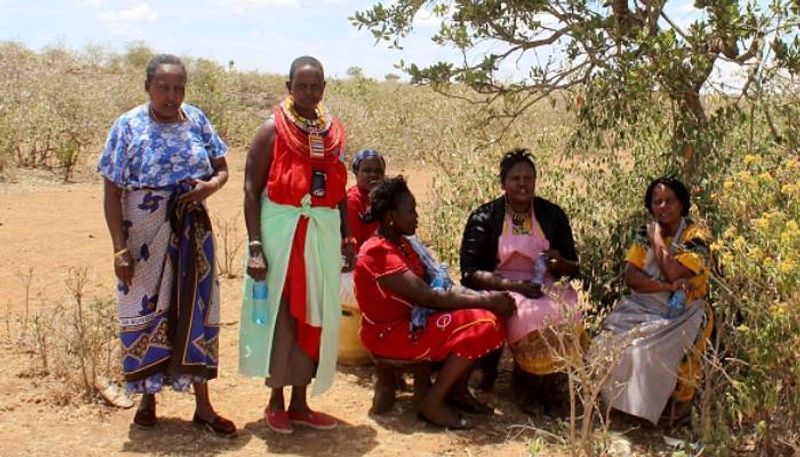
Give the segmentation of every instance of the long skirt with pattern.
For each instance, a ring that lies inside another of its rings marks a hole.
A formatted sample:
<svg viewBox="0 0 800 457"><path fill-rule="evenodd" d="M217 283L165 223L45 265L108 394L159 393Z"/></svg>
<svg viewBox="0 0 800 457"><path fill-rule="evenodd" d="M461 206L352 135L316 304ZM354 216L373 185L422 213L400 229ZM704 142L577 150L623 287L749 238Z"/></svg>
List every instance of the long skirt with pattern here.
<svg viewBox="0 0 800 457"><path fill-rule="evenodd" d="M127 246L135 259L134 274L130 287L119 282L117 298L123 369L128 392L156 393L166 384L179 391L186 391L192 383L202 383L217 376L219 319L220 308L219 289L214 266L214 240L207 214L202 206L178 211L174 203L178 195L187 190L143 190L126 191L123 201L123 221Z"/></svg>

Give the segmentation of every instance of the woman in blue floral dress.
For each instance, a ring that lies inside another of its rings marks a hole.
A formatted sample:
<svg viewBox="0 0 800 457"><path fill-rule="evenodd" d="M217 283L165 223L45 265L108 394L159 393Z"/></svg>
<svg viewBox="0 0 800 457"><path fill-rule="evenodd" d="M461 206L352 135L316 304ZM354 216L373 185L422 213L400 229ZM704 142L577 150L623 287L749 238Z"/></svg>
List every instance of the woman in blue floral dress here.
<svg viewBox="0 0 800 457"><path fill-rule="evenodd" d="M162 54L154 57L147 65L145 87L150 100L119 117L112 126L99 161L98 171L104 178L104 211L113 246L114 271L118 279L117 298L123 367L127 391L144 394L133 421L140 427L152 427L157 423L155 393L167 385L178 391L187 391L193 385L196 401L193 422L223 436L236 435L236 425L215 413L209 399L207 381L217 377L220 300L215 268L213 233L204 201L224 185L228 177L226 159L227 147L202 111L183 102L187 75L184 65L176 56Z"/></svg>

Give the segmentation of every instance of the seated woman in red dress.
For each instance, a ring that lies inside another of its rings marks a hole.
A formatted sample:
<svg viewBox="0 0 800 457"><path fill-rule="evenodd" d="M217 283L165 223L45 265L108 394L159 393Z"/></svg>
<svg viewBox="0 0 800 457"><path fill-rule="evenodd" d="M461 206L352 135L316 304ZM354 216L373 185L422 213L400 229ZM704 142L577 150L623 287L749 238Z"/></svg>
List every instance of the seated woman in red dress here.
<svg viewBox="0 0 800 457"><path fill-rule="evenodd" d="M463 293L452 289L448 291L431 288L422 261L406 237L414 235L417 225L416 202L403 177L399 176L380 183L371 193L365 222L378 221L378 232L362 246L354 274L356 297L362 314L360 337L366 348L377 356L398 359L417 359L443 362L435 381L419 406L420 418L439 426L457 429L469 428L470 424L456 411L450 408L445 402L472 412L493 412L491 408L478 402L468 390L467 381L478 358L502 346L505 338L504 318L514 313L513 301L506 292ZM411 325L412 309L417 305L431 309L421 329Z"/></svg>
<svg viewBox="0 0 800 457"><path fill-rule="evenodd" d="M380 152L370 149L363 149L357 153L352 163L351 168L357 183L347 190L347 212L348 224L355 246L355 253L359 250L362 244L374 234L377 227L377 222L367 224L362 221L361 217L367 209L369 192L384 178L386 163Z"/></svg>

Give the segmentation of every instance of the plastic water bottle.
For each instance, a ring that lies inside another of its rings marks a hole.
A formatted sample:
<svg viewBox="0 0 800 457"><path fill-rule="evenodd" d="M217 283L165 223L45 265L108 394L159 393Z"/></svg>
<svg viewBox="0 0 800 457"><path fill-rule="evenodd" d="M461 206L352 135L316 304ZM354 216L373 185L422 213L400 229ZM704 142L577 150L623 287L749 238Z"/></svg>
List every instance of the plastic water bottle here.
<svg viewBox="0 0 800 457"><path fill-rule="evenodd" d="M267 311L268 307L267 299L268 297L268 289L266 281L255 281L253 284L253 300L252 321L259 325L266 325L268 317Z"/></svg>
<svg viewBox="0 0 800 457"><path fill-rule="evenodd" d="M546 262L544 254L540 253L537 258L534 265L533 275L531 281L534 284L539 286L543 285L545 276L547 269Z"/></svg>
<svg viewBox="0 0 800 457"><path fill-rule="evenodd" d="M686 298L687 298L686 293L683 289L677 289L672 295L669 301L669 308L667 316L670 319L674 319L682 314L685 308Z"/></svg>
<svg viewBox="0 0 800 457"><path fill-rule="evenodd" d="M440 263L436 273L432 280L431 285L432 289L445 292L448 288L449 275L448 272L448 265L445 263Z"/></svg>

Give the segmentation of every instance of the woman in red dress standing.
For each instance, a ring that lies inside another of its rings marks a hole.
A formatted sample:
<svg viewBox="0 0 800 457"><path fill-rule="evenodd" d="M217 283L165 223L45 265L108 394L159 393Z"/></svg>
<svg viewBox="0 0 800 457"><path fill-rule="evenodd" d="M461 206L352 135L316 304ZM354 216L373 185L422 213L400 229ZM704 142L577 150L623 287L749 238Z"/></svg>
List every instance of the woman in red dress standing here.
<svg viewBox="0 0 800 457"><path fill-rule="evenodd" d="M272 115L258 130L248 152L245 173L245 216L249 240L249 254L244 285L240 341L240 372L251 377L264 377L272 392L264 412L267 425L277 433L292 433L294 425L301 424L320 429L334 428L337 422L333 417L310 410L306 399L307 387L315 377L312 394L322 393L330 387L335 372L336 346L341 308L339 297L339 268L351 269L354 255L352 239L347 228L345 191L347 169L342 161L345 142L344 126L321 105L325 87L323 67L316 58L305 56L297 59L291 65L287 88L290 95L275 108ZM259 281L266 281L268 292L265 319L255 319L253 284ZM291 399L287 410L282 388L292 386Z"/></svg>
<svg viewBox="0 0 800 457"><path fill-rule="evenodd" d="M449 407L445 402L458 406L467 411L488 413L494 411L473 397L467 387L468 378L478 358L502 346L505 338L504 320L496 315L508 316L514 312L513 300L505 292L490 292L475 294L462 293L454 289L446 291L429 287L422 261L406 237L414 235L417 225L416 201L401 176L381 182L372 192L365 222L379 222L377 233L362 246L354 273L356 296L362 315L360 336L366 348L375 355L388 358L429 360L443 363L434 383L419 406L420 417L436 425L457 429L469 428L470 424L457 412ZM411 326L412 310L416 304L432 310L421 330Z"/></svg>

